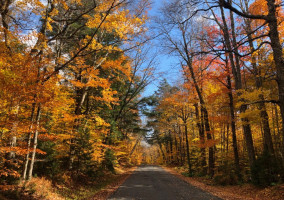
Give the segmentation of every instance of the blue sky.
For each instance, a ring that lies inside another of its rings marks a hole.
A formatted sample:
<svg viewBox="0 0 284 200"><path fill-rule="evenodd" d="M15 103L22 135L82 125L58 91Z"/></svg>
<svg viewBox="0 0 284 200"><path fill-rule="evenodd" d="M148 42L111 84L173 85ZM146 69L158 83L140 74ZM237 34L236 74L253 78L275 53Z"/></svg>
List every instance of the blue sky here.
<svg viewBox="0 0 284 200"><path fill-rule="evenodd" d="M163 50L160 45L161 41L158 39L156 39L151 42L151 52L152 50L154 54L158 52L157 61L157 71L156 75L157 79L150 84L145 90L143 94L143 96L148 96L152 94L157 90L157 86L159 85L159 81L163 79L163 78L167 79L169 83L174 83L181 77L180 74L180 69L179 62L178 58L171 55L166 55L166 54ZM159 9L162 5L163 7L163 1L165 0L152 0L152 8L149 12L150 22L150 27L152 24L152 18L159 15ZM151 31L153 30L148 30Z"/></svg>

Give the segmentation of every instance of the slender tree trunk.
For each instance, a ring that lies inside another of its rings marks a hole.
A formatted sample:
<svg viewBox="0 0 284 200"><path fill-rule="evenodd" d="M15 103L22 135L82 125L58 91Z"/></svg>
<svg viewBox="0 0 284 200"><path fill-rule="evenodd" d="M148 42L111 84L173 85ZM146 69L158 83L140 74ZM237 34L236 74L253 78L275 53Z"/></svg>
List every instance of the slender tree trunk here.
<svg viewBox="0 0 284 200"><path fill-rule="evenodd" d="M232 137L233 143L234 157L234 161L237 175L240 180L242 179L241 176L240 172L239 157L237 141L236 132L236 127L234 107L233 96L232 92L231 79L230 75L227 76L227 81L229 92L228 91L229 101L230 111L231 123Z"/></svg>
<svg viewBox="0 0 284 200"><path fill-rule="evenodd" d="M157 142L159 146L161 153L162 153L163 161L166 161L166 157L162 147L162 145L160 141L159 137L157 137Z"/></svg>
<svg viewBox="0 0 284 200"><path fill-rule="evenodd" d="M27 144L27 152L25 160L24 168L22 177L24 181L25 180L26 180L28 166L29 162L30 150L32 135L33 131L32 128L33 130L34 117L36 105L36 103L33 103L32 106L31 116L30 119L31 123L29 129L28 139Z"/></svg>
<svg viewBox="0 0 284 200"><path fill-rule="evenodd" d="M76 100L75 115L81 115L82 113L82 107L88 95L88 87L83 87L85 88L77 88L76 91ZM69 157L68 166L69 170L73 170L73 165L75 158L75 148L76 138L71 138L70 141L69 153ZM79 130L80 124L80 119L75 119L74 124L74 130L77 131ZM77 81L82 81L81 75L79 74L77 78Z"/></svg>
<svg viewBox="0 0 284 200"><path fill-rule="evenodd" d="M204 107L203 106L205 105L201 105L202 107L201 106L201 111L203 114L205 124L205 128L207 137L207 141L212 141L213 137L212 138L212 133L210 129L208 113L207 109ZM208 163L209 165L209 173L212 178L214 175L214 144L210 144L209 149Z"/></svg>
<svg viewBox="0 0 284 200"><path fill-rule="evenodd" d="M198 104L196 104L198 103L194 104L195 109L195 113L196 117L197 125L199 131L199 135L200 141L202 146L204 146L205 141L204 130L204 129L200 122L200 118L199 113ZM203 173L206 166L206 161L205 148L203 147L201 147L201 165L203 169Z"/></svg>
<svg viewBox="0 0 284 200"><path fill-rule="evenodd" d="M192 79L193 81L194 87L197 93L199 100L201 108L201 112L203 115L204 122L206 134L207 136L207 140L212 140L212 134L210 129L208 113L205 103L204 99L203 98L202 91L198 84L194 70L192 64L193 55L189 52L189 48L186 37L186 33L184 29L182 29L183 45L183 51L185 52L185 56L187 57L182 56L187 65L188 68ZM214 175L214 149L213 147L209 147L209 154L208 163L209 173L212 178Z"/></svg>
<svg viewBox="0 0 284 200"><path fill-rule="evenodd" d="M239 71L240 71L240 65L239 63L234 61L234 56L232 52L235 52L235 55L238 59L237 50L237 46L233 49L231 45L230 39L230 35L227 24L224 12L223 7L220 7L222 16L223 26L221 27L223 30L225 42L225 46L226 46L228 50L229 58L232 70L232 74L233 74L235 80L236 90L242 89L242 78ZM253 142L251 129L248 118L244 117L242 118L241 118L244 136L245 138L247 151L248 153L249 161L251 172L253 172L255 163L255 155ZM247 109L247 105L242 104L244 105L241 105L240 110L241 113L245 113ZM257 175L253 174L251 179L257 179ZM237 95L239 96L242 94L239 92L237 92ZM232 20L231 24L233 22L233 18Z"/></svg>
<svg viewBox="0 0 284 200"><path fill-rule="evenodd" d="M19 107L20 102L16 102L18 103L13 107L14 112L13 115L13 124L11 130L10 147L13 148L11 147L16 147L17 141L17 129L19 121L18 118ZM16 155L15 151L10 151L9 154L9 159L14 159Z"/></svg>
<svg viewBox="0 0 284 200"><path fill-rule="evenodd" d="M229 123L228 122L227 127L226 131L227 129L226 134L226 154L228 158L229 148Z"/></svg>
<svg viewBox="0 0 284 200"><path fill-rule="evenodd" d="M180 148L180 165L182 166L184 164L183 153L183 144L182 135L180 127L180 125L178 125L179 140Z"/></svg>
<svg viewBox="0 0 284 200"><path fill-rule="evenodd" d="M129 155L129 157L131 157L135 150L138 144L142 137L141 135L140 137L138 137L135 143L135 144L132 149Z"/></svg>
<svg viewBox="0 0 284 200"><path fill-rule="evenodd" d="M171 133L169 130L169 138L170 152L170 161L172 165L173 162L173 143Z"/></svg>
<svg viewBox="0 0 284 200"><path fill-rule="evenodd" d="M175 155L176 160L175 158L176 161L176 164L180 164L179 157L178 155L179 151L177 137L176 135L174 138L175 152L176 150Z"/></svg>
<svg viewBox="0 0 284 200"><path fill-rule="evenodd" d="M192 172L190 158L189 144L188 137L188 129L186 121L184 121L185 134L186 140L186 148L187 156L188 172L190 176L192 176Z"/></svg>
<svg viewBox="0 0 284 200"><path fill-rule="evenodd" d="M29 181L32 177L34 165L36 152L37 146L38 134L39 130L39 126L41 111L41 105L39 104L37 109L36 120L36 128L34 133L33 142L33 149L31 157L30 169L29 170L28 179Z"/></svg>

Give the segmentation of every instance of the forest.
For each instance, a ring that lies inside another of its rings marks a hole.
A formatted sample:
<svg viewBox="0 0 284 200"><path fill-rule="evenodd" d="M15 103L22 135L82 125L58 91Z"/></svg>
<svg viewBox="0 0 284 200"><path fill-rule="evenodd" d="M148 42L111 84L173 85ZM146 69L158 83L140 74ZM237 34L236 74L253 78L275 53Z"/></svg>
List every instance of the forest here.
<svg viewBox="0 0 284 200"><path fill-rule="evenodd" d="M0 199L88 199L132 168L141 165L159 165L181 170L185 177L201 177L218 185L236 185L251 184L262 188L283 186L284 175L284 22L283 0L164 0L0 0L0 195ZM163 76L163 66L159 64L159 56L166 56L177 61L174 67L180 71L173 83ZM157 89L152 95L145 95L145 91L157 84ZM158 12L153 7L154 3L159 5ZM83 188L75 191L78 185Z"/></svg>

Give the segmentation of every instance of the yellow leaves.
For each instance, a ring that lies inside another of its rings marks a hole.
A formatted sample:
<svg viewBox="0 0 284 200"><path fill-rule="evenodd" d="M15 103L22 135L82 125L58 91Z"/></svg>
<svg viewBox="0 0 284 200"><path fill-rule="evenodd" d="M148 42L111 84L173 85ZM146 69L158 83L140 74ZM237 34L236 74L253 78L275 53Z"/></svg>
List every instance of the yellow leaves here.
<svg viewBox="0 0 284 200"><path fill-rule="evenodd" d="M143 16L140 18L130 14L129 10L120 10L119 7L114 9L113 7L112 11L109 15L106 14L111 7L112 2L107 2L107 1L98 5L96 9L95 8L95 12L94 16L87 15L83 16L87 19L88 19L87 26L90 28L96 28L100 27L100 29L104 31L101 32L115 33L120 39L125 40L130 36L142 31L143 30L142 26L145 22L146 18L147 17ZM100 47L97 43L93 43L95 44L92 44L92 48L96 48ZM104 21L104 23L101 22Z"/></svg>
<svg viewBox="0 0 284 200"><path fill-rule="evenodd" d="M69 139L73 138L75 137L69 134L58 134L57 136L59 140L63 141L66 140L71 140Z"/></svg>
<svg viewBox="0 0 284 200"><path fill-rule="evenodd" d="M58 9L55 8L48 14L52 17L58 15L59 12ZM51 21L50 19L49 21Z"/></svg>
<svg viewBox="0 0 284 200"><path fill-rule="evenodd" d="M97 40L93 39L91 44L90 47L90 48L95 50L99 50L103 48L103 45L97 42Z"/></svg>
<svg viewBox="0 0 284 200"><path fill-rule="evenodd" d="M107 126L107 127L111 125L107 123L106 124L105 120L98 116L95 116L94 119L96 123L94 124L97 126Z"/></svg>
<svg viewBox="0 0 284 200"><path fill-rule="evenodd" d="M237 93L241 93L241 95L237 97L239 101L237 102L236 107L240 107L243 104L254 104L260 101L263 101L260 99L260 95L264 97L262 98L269 99L270 95L270 91L267 91L263 89L255 89L252 91L242 90L238 90Z"/></svg>
<svg viewBox="0 0 284 200"><path fill-rule="evenodd" d="M60 2L65 10L68 10L69 8L69 7L65 1L60 1Z"/></svg>
<svg viewBox="0 0 284 200"><path fill-rule="evenodd" d="M46 25L46 27L48 31L52 31L52 25L51 27L50 22L47 22Z"/></svg>
<svg viewBox="0 0 284 200"><path fill-rule="evenodd" d="M118 92L110 89L104 89L102 92L102 96L104 97L100 98L98 98L98 100L100 99L100 101L104 101L108 106L109 104L110 103L118 101L118 99L114 97L114 93L115 94Z"/></svg>

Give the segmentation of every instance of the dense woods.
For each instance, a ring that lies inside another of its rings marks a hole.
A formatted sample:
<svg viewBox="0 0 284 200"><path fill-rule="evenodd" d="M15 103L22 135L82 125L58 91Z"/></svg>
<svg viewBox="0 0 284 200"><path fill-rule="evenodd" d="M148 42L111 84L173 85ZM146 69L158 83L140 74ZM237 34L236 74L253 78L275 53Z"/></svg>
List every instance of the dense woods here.
<svg viewBox="0 0 284 200"><path fill-rule="evenodd" d="M45 177L54 181L63 181L63 173L69 179L82 180L95 179L106 171L114 172L115 165L127 166L140 164L142 153L139 145L142 135L146 133L140 127L140 119L138 111L139 98L144 88L153 78L153 67L151 59L147 60L147 49L141 46L147 39L145 24L147 19L146 10L149 5L147 1L132 2L126 0L120 1L116 0L94 1L83 0L57 1L42 1L38 0L30 1L12 1L8 0L0 2L1 19L0 82L1 107L0 116L0 181L1 189L7 190L20 180L29 180L34 176Z"/></svg>
<svg viewBox="0 0 284 200"><path fill-rule="evenodd" d="M152 135L148 137L149 142L155 144L149 158L151 162L165 163L177 166L186 166L188 176L207 176L212 178L220 184L232 184L247 182L265 186L283 181L284 170L283 153L283 102L282 98L283 55L283 18L282 1L259 0L255 1L244 0L239 2L227 1L190 1L174 0L167 3L162 10L162 15L156 20L157 27L162 35L162 44L165 51L179 59L183 75L177 84L171 85L165 80L161 82L159 89L154 95L148 98L148 103L144 111L149 119L148 126L152 131Z"/></svg>
<svg viewBox="0 0 284 200"><path fill-rule="evenodd" d="M43 177L55 185L72 181L95 182L111 173L116 173L116 169L139 165L143 163L154 164L162 164L187 168L185 175L207 177L219 184L230 184L251 183L262 186L267 186L284 183L284 85L283 26L284 14L282 0L243 0L234 2L230 0L197 1L193 0L166 0L158 15L151 21L153 29L149 35L149 18L147 13L152 4L147 0L18 0L2 0L0 5L0 190L8 192L18 187L23 188L35 177ZM172 84L165 79L161 81L157 91L152 96L142 96L142 91L156 78L155 71L156 62L150 40L158 40L163 52L179 61L176 66L182 73L177 82Z"/></svg>

